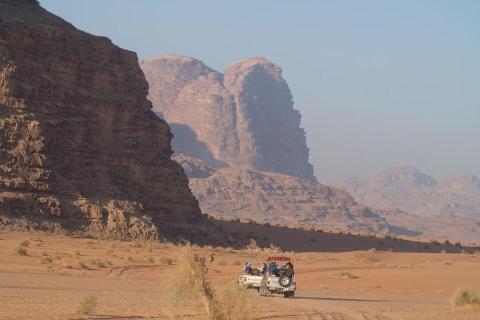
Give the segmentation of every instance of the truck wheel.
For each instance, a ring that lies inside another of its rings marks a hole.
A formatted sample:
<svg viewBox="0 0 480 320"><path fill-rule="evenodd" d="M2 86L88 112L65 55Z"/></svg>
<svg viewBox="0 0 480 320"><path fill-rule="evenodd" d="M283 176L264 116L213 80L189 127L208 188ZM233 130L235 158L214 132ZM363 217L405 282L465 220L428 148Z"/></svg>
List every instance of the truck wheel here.
<svg viewBox="0 0 480 320"><path fill-rule="evenodd" d="M281 276L279 279L279 284L283 287L287 288L288 287L292 284L292 279L289 277L285 276Z"/></svg>
<svg viewBox="0 0 480 320"><path fill-rule="evenodd" d="M284 292L284 297L287 298L293 298L294 296L294 292L292 291L286 291L288 292Z"/></svg>
<svg viewBox="0 0 480 320"><path fill-rule="evenodd" d="M247 283L243 281L239 281L239 287L242 289L248 289L248 287Z"/></svg>

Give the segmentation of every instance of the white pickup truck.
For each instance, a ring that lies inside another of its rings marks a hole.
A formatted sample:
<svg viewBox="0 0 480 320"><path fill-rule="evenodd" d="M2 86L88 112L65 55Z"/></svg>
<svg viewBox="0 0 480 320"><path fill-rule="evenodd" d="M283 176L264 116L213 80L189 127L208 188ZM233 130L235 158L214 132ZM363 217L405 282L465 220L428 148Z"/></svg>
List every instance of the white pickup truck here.
<svg viewBox="0 0 480 320"><path fill-rule="evenodd" d="M239 277L238 282L240 287L248 289L249 288L259 288L262 280L263 279L263 275L257 275L247 274L242 272Z"/></svg>
<svg viewBox="0 0 480 320"><path fill-rule="evenodd" d="M282 257L269 257L267 260L268 266L267 271L260 282L259 293L262 296L268 296L275 293L283 294L285 298L293 298L295 294L296 288L296 283L290 258L281 256ZM289 274L287 270L287 264L290 264L291 269Z"/></svg>

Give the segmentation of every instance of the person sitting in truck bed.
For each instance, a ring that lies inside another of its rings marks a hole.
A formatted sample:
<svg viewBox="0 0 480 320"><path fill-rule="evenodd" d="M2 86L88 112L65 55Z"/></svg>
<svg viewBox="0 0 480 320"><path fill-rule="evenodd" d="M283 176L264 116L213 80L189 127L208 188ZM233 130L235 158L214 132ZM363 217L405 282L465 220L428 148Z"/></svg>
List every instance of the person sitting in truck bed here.
<svg viewBox="0 0 480 320"><path fill-rule="evenodd" d="M273 261L269 262L269 263L267 267L267 272L271 274L279 276L278 275L278 268L275 262Z"/></svg>
<svg viewBox="0 0 480 320"><path fill-rule="evenodd" d="M288 262L287 262L285 270L284 275L290 278L293 277L294 273L294 270L293 265L290 261Z"/></svg>

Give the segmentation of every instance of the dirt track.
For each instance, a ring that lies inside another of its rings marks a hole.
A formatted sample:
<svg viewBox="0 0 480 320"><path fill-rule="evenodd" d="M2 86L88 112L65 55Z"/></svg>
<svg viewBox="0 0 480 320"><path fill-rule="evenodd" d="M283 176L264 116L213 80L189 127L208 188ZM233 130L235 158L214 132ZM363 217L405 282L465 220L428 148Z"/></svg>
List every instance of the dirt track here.
<svg viewBox="0 0 480 320"><path fill-rule="evenodd" d="M168 279L173 266L167 264L166 257L174 259L178 248L171 245L157 245L95 240L38 234L6 233L0 235L0 319L170 319L174 317L189 319L195 318L191 307L174 305L168 296ZM480 310L454 310L449 300L457 288L466 287L480 290L480 255L377 252L362 252L340 253L309 253L293 254L299 289L294 299L285 299L281 296L259 297L254 290L249 292L259 319L383 320L412 319L450 320L455 319L469 320L480 319ZM208 256L213 253L216 260L210 265L209 278L218 290L234 282L242 263L246 261L260 263L267 253L204 248L199 252ZM75 313L75 305L84 293L94 293L98 298L99 303L95 316L87 317ZM12 251L24 240L28 240L27 256L12 255Z"/></svg>

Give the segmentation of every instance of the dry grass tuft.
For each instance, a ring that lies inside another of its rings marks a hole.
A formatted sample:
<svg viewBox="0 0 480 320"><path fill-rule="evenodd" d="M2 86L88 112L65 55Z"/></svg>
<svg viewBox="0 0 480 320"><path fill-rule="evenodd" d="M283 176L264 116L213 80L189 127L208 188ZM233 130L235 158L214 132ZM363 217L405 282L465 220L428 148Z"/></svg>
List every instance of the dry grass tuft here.
<svg viewBox="0 0 480 320"><path fill-rule="evenodd" d="M53 262L53 259L49 257L42 257L41 262L43 264L49 264Z"/></svg>
<svg viewBox="0 0 480 320"><path fill-rule="evenodd" d="M474 291L475 290L462 288L463 289L458 289L453 297L452 302L452 303L455 307L476 306L480 306L480 295L479 295Z"/></svg>
<svg viewBox="0 0 480 320"><path fill-rule="evenodd" d="M194 303L200 301L207 319L214 320L249 320L253 319L252 310L250 302L244 291L236 288L228 289L223 292L219 295L215 292L206 278L207 270L206 259L195 253L190 244L182 247L174 273L174 279L172 291L172 296L176 302L183 304L188 303Z"/></svg>
<svg viewBox="0 0 480 320"><path fill-rule="evenodd" d="M359 278L358 276L352 273L348 272L343 272L335 274L337 277L347 279L355 279Z"/></svg>
<svg viewBox="0 0 480 320"><path fill-rule="evenodd" d="M20 246L27 247L29 246L29 241L27 240L25 240L21 242L20 245Z"/></svg>
<svg viewBox="0 0 480 320"><path fill-rule="evenodd" d="M77 305L77 313L83 314L86 315L93 315L98 304L96 296L93 294L88 294L83 296L82 296L78 304Z"/></svg>
<svg viewBox="0 0 480 320"><path fill-rule="evenodd" d="M30 241L26 240L20 243L18 247L13 250L13 254L15 255L26 256L28 255L27 250L28 244L29 246L29 242Z"/></svg>
<svg viewBox="0 0 480 320"><path fill-rule="evenodd" d="M90 262L90 264L98 268L105 268L106 266L106 262L103 261L99 259L91 259Z"/></svg>
<svg viewBox="0 0 480 320"><path fill-rule="evenodd" d="M166 257L164 257L164 256L160 258L160 263L167 265L173 265L174 262L172 258Z"/></svg>

